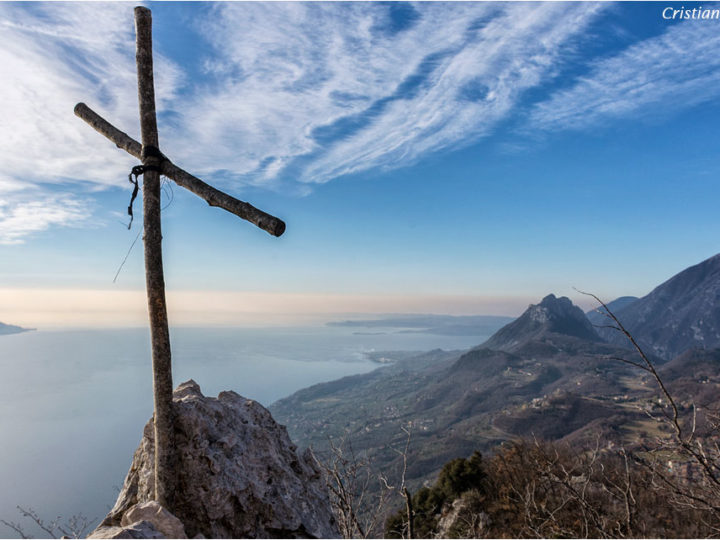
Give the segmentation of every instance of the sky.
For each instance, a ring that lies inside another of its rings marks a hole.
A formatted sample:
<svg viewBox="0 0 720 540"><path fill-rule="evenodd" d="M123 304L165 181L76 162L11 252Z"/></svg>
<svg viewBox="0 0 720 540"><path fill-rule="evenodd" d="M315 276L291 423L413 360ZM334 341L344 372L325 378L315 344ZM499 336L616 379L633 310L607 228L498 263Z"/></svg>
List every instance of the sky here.
<svg viewBox="0 0 720 540"><path fill-rule="evenodd" d="M147 2L153 13L155 77L161 150L178 165L211 184L286 221L287 232L278 239L168 182L164 186L163 252L171 324L191 326L289 324L373 313L517 314L549 293L568 296L588 309L593 305L573 288L591 291L608 300L624 295L642 296L676 273L719 252L716 203L720 198L720 19L682 18L690 10L720 10L714 3L508 2L327 2ZM139 326L146 322L140 197L130 231L126 211L132 188L126 177L136 162L73 115L74 104L83 102L139 141L132 3L56 2L0 3L0 321L34 327Z"/></svg>

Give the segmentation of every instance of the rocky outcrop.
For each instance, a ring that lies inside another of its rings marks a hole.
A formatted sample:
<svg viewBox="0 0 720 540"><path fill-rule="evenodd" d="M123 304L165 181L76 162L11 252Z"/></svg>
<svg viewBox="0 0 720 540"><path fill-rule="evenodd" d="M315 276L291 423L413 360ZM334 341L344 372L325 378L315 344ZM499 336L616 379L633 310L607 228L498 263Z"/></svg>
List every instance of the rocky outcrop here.
<svg viewBox="0 0 720 540"><path fill-rule="evenodd" d="M148 522L166 538L173 538L182 539L187 538L182 522L167 510L154 501L139 503L130 508L121 518L121 526L126 527L132 527L135 523Z"/></svg>
<svg viewBox="0 0 720 540"><path fill-rule="evenodd" d="M558 298L551 294L543 299L539 304L530 306L519 318L503 327L484 343L480 347L501 351L515 352L530 341L537 341L556 336L576 338L592 342L599 342L601 339L581 309L576 306L566 297Z"/></svg>
<svg viewBox="0 0 720 540"><path fill-rule="evenodd" d="M177 488L172 510L187 537L230 538L328 538L339 536L320 471L308 451L299 456L284 427L276 423L264 407L231 391L220 393L217 398L205 397L193 380L180 385L174 392L175 432L177 459ZM116 503L95 533L102 534L102 529L130 527L149 521L154 529L178 538L180 529L167 531L152 518L152 514L159 512L158 508L138 508L137 504L152 501L154 489L153 470L154 448L152 419L145 427L143 437Z"/></svg>
<svg viewBox="0 0 720 540"><path fill-rule="evenodd" d="M438 521L437 530L438 528L437 538L480 538L484 536L490 523L490 519L487 513L480 511L465 497L458 497L452 503L444 505ZM458 534L462 531L465 535Z"/></svg>
<svg viewBox="0 0 720 540"><path fill-rule="evenodd" d="M101 525L86 538L93 539L152 539L173 538L166 536L161 532L149 521L139 521L123 526L107 526Z"/></svg>

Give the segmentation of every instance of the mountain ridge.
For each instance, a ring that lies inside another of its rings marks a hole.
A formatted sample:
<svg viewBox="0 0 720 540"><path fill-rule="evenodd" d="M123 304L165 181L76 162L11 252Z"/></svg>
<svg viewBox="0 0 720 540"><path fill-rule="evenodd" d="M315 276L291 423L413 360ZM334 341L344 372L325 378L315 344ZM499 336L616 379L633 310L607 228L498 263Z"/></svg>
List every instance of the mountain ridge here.
<svg viewBox="0 0 720 540"><path fill-rule="evenodd" d="M615 310L608 304L612 311L645 351L664 359L669 360L687 350L694 348L712 349L720 346L720 254L717 254L676 274L655 288L647 295ZM627 346L627 339L620 333L607 328L597 328L598 333L608 342L622 346Z"/></svg>
<svg viewBox="0 0 720 540"><path fill-rule="evenodd" d="M298 445L322 448L328 437L350 438L354 451L368 452L380 470L388 471L397 466L397 455L388 448L403 442L402 426L412 425L414 453L408 469L408 480L417 483L428 479L448 460L469 454L476 450L489 451L504 441L517 437L516 430L530 422L537 427L536 436L567 437L589 424L611 416L614 405L605 397L598 399L589 396L621 395L630 391L627 385L638 377L636 369L610 358L622 354L637 361L630 353L613 345L602 342L581 310L568 299L547 295L538 305L531 305L521 317L505 326L483 344L465 352L432 351L416 358L408 358L369 373L320 384L300 391L269 406L273 415L285 425ZM554 415L556 423L524 419L524 413L534 400L555 396ZM495 350L490 345L501 346L508 350ZM642 413L633 412L639 419Z"/></svg>
<svg viewBox="0 0 720 540"><path fill-rule="evenodd" d="M588 318L595 328L597 333L603 338L602 327L609 324L608 318L606 316L603 312L603 308L600 306L585 313L586 317ZM621 296L605 304L614 315L618 313L640 298L639 297L631 296Z"/></svg>
<svg viewBox="0 0 720 540"><path fill-rule="evenodd" d="M532 305L518 318L504 326L482 344L465 352L432 351L417 357L408 357L372 372L322 384L301 391L269 406L275 416L286 425L297 444L321 449L329 437L350 440L354 451L367 453L379 471L388 473L399 468L398 455L391 450L406 443L405 427L411 426L413 441L408 459L407 480L413 488L432 478L446 462L457 457L467 457L475 451L491 452L504 441L530 436L579 444L594 444L599 440L632 448L642 445L643 437L658 436L657 427L644 411L658 411L659 404L656 383L646 372L619 360L642 361L623 339L605 342L584 312L565 297L551 295ZM716 394L720 384L720 348L711 350L686 348L684 354L670 361L655 355L656 349L646 347L645 353L654 362L683 410L691 410L694 404L720 404ZM720 265L719 255L677 275L652 291L666 300L693 299L694 286L702 283L705 294L691 308L720 304L720 273L713 270ZM622 297L609 305L626 323L625 311L642 304L645 299ZM684 311L689 327L701 311ZM656 302L660 323L668 305Z"/></svg>

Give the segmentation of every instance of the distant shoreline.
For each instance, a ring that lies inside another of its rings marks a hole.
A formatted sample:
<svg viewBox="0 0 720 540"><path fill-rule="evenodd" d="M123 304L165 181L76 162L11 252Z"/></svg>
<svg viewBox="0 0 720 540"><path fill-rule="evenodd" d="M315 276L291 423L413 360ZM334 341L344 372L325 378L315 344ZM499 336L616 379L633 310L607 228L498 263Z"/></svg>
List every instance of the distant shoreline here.
<svg viewBox="0 0 720 540"><path fill-rule="evenodd" d="M35 328L25 328L13 325L3 324L5 323L0 323L0 336L5 335L9 335L16 334L38 330Z"/></svg>
<svg viewBox="0 0 720 540"><path fill-rule="evenodd" d="M335 321L327 322L325 326L356 329L353 333L357 335L378 335L386 333L443 335L448 336L471 336L486 337L491 335L504 326L515 319L511 317L486 315L457 316L429 314L419 315L401 315L372 319Z"/></svg>

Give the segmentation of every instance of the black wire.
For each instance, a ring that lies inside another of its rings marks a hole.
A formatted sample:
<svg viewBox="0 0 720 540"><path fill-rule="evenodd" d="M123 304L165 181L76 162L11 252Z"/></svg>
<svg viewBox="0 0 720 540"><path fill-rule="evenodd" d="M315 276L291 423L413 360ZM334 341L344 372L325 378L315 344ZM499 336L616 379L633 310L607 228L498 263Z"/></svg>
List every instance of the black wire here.
<svg viewBox="0 0 720 540"><path fill-rule="evenodd" d="M127 226L128 230L130 229L134 218L133 213L133 206L134 202L137 197L140 188L138 178L141 175L146 171L153 170L160 172L160 167L154 166L144 166L140 165L132 168L131 172L128 176L129 180L134 186L128 210L130 217L130 221ZM166 178L162 178L161 188L166 194L166 198L169 198L168 203L161 209L164 210L171 205L174 200L174 191L171 184ZM140 236L143 231L139 231L136 237L132 243L118 269L112 282L115 283L122 269Z"/></svg>

